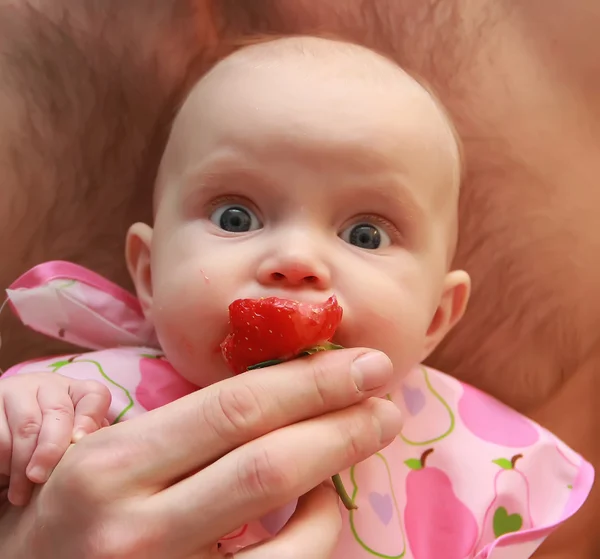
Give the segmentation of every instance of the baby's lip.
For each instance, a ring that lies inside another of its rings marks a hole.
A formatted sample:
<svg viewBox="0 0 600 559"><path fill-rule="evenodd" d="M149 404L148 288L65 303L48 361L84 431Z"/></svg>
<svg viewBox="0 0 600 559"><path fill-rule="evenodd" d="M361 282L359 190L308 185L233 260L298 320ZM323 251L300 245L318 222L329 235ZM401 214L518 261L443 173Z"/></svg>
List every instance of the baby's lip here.
<svg viewBox="0 0 600 559"><path fill-rule="evenodd" d="M333 292L325 293L326 292L313 291L306 289L300 289L296 290L274 290L255 295L240 298L249 299L264 299L274 297L281 299L293 301L306 304L322 304L335 294Z"/></svg>

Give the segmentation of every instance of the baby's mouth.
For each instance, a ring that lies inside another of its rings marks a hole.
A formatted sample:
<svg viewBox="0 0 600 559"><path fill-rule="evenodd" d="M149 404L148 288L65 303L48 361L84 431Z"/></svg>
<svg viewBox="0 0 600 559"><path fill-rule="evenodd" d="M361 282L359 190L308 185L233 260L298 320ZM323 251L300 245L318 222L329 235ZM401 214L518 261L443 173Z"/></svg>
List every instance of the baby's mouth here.
<svg viewBox="0 0 600 559"><path fill-rule="evenodd" d="M302 289L295 290L285 289L274 289L262 293L255 297L247 297L247 299L262 300L276 298L281 300L288 301L305 305L323 305L332 297L338 297L333 293L325 293L312 290Z"/></svg>

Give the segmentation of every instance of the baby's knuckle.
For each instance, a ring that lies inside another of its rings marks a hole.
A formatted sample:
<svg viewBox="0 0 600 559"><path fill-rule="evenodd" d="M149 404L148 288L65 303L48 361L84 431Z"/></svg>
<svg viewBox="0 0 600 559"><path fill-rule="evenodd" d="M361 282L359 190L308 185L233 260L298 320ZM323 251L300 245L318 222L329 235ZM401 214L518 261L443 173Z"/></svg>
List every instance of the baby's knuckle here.
<svg viewBox="0 0 600 559"><path fill-rule="evenodd" d="M7 378L3 377L0 386L0 394L3 395L13 390L25 390L28 388L36 389L38 383L39 377L44 375L39 373L28 373L15 376L12 376Z"/></svg>
<svg viewBox="0 0 600 559"><path fill-rule="evenodd" d="M105 397L110 395L110 390L106 386L99 382L94 380L87 380L83 381L80 381L82 390L86 393Z"/></svg>
<svg viewBox="0 0 600 559"><path fill-rule="evenodd" d="M41 424L38 418L31 415L26 415L20 420L18 424L14 430L14 435L19 438L26 439L38 436L41 428Z"/></svg>
<svg viewBox="0 0 600 559"><path fill-rule="evenodd" d="M50 403L43 408L43 413L47 415L51 415L57 419L67 419L73 417L73 407L70 401L55 401Z"/></svg>

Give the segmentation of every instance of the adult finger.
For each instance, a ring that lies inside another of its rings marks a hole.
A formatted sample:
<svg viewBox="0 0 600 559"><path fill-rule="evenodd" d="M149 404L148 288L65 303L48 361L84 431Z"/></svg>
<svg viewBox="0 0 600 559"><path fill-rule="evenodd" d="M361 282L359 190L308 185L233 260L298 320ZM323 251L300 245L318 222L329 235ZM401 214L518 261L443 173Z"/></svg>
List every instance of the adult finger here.
<svg viewBox="0 0 600 559"><path fill-rule="evenodd" d="M37 392L37 400L38 406L41 411L41 425L35 449L27 466L26 473L28 478L35 483L44 483L47 479L66 451L70 444L74 415L74 406L68 391L67 383L49 381L40 385Z"/></svg>
<svg viewBox="0 0 600 559"><path fill-rule="evenodd" d="M39 408L36 392L29 390L25 390L18 393L9 390L5 395L4 401L6 415L12 438L12 453L9 492L8 497L10 502L16 506L23 506L29 501L33 487L32 483L27 477L25 471L35 449L42 422L42 414Z"/></svg>
<svg viewBox="0 0 600 559"><path fill-rule="evenodd" d="M100 383L95 381L75 381L71 383L70 390L71 398L75 407L75 413L72 438L74 442L78 441L84 436L94 432L103 427L105 424L112 398L109 389Z"/></svg>
<svg viewBox="0 0 600 559"><path fill-rule="evenodd" d="M103 497L107 491L121 492L124 486L136 495L142 489L149 493L156 492L187 475L204 467L240 445L287 425L353 405L373 395L391 380L393 373L391 362L384 354L363 349L326 352L273 367L249 372L210 386L142 416L85 437L69 454L69 458L76 460L85 453L87 463L102 469L103 476L97 476L93 468L86 473L93 478L95 490Z"/></svg>
<svg viewBox="0 0 600 559"><path fill-rule="evenodd" d="M152 522L160 522L161 537L166 549L177 550L176 557L211 543L212 538L222 536L305 493L329 477L367 458L388 445L401 430L401 413L390 401L374 398L349 408L280 429L233 451L200 472L143 501L144 512ZM204 526L202 531L197 530L198 525Z"/></svg>
<svg viewBox="0 0 600 559"><path fill-rule="evenodd" d="M268 557L274 557L282 559L328 559L332 556L339 538L342 525L339 504L339 498L331 484L321 484L299 499L297 508L293 516L277 536L258 545L243 550L229 556L236 559L264 559Z"/></svg>

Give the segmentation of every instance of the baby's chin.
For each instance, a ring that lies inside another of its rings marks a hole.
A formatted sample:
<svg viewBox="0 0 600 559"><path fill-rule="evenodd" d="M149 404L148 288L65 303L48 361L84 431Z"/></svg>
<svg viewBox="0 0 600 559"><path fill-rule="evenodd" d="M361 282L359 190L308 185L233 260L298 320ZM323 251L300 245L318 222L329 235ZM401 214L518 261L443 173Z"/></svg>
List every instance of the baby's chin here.
<svg viewBox="0 0 600 559"><path fill-rule="evenodd" d="M402 378L409 374L419 364L425 353L425 340L422 336L407 334L403 337L400 333L396 339L397 332L393 329L385 330L385 326L371 325L373 326L356 325L352 323L345 323L342 320L342 324L332 339L333 343L349 349L354 348L363 348L381 351L389 357L394 367L394 378Z"/></svg>
<svg viewBox="0 0 600 559"><path fill-rule="evenodd" d="M193 356L173 356L172 358L167 354L166 356L177 372L189 382L201 388L223 381L234 376L229 370L219 351L219 355Z"/></svg>

